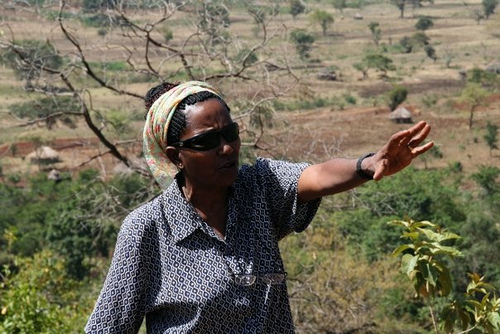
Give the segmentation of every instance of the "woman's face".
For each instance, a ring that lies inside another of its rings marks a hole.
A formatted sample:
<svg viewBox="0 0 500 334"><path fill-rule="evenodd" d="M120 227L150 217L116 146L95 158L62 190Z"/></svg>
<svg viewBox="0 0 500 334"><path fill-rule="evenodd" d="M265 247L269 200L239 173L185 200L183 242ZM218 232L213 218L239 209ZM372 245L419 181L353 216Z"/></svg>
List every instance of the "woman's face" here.
<svg viewBox="0 0 500 334"><path fill-rule="evenodd" d="M179 158L181 162L186 184L195 187L204 188L227 187L233 184L237 178L239 159L239 152L241 143L239 135L236 140L228 142L226 138L219 133L220 139L220 145L208 150L202 151L185 147L178 148L179 152ZM195 136L211 130L219 130L233 122L227 109L218 99L210 99L186 107L187 126L180 138L181 141L185 141Z"/></svg>

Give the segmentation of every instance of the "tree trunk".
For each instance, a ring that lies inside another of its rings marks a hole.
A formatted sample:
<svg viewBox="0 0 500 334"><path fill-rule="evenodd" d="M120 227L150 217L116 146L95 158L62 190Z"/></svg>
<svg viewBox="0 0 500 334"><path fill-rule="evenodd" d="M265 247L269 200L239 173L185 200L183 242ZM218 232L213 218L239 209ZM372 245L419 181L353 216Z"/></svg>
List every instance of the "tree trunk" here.
<svg viewBox="0 0 500 334"><path fill-rule="evenodd" d="M473 123L473 119L474 111L475 107L474 107L470 110L469 121L469 130L473 129L472 128Z"/></svg>

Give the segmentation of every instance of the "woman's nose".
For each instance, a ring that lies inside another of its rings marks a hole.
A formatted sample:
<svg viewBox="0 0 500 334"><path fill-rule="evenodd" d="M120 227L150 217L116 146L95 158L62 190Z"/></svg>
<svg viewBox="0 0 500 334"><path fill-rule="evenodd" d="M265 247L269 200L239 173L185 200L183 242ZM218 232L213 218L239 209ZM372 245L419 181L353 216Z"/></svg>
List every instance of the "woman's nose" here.
<svg viewBox="0 0 500 334"><path fill-rule="evenodd" d="M226 155L224 154L230 154L234 152L235 150L234 146L232 145L237 145L238 141L239 140L231 141L233 142L228 142L225 138L221 137L221 144L219 150L220 154Z"/></svg>

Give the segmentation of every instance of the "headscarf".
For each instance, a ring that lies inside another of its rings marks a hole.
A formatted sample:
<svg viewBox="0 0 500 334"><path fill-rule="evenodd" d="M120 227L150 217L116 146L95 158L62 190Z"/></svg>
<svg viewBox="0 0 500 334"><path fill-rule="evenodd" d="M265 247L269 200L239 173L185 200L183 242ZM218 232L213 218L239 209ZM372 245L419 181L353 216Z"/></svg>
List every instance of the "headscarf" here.
<svg viewBox="0 0 500 334"><path fill-rule="evenodd" d="M208 91L220 97L220 95L210 84L199 81L189 81L178 85L167 91L156 100L150 108L147 114L143 134L143 148L145 159L152 174L162 189L166 189L170 184L177 171L166 155L166 149L169 144L167 142L167 135L171 119L179 103L184 99L190 95L204 91Z"/></svg>

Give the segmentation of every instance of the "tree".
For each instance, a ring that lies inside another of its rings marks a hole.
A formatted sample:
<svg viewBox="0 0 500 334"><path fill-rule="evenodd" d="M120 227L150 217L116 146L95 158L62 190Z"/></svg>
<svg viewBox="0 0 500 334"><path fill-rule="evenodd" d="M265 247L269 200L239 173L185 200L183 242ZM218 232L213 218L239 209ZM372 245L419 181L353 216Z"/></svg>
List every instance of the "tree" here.
<svg viewBox="0 0 500 334"><path fill-rule="evenodd" d="M384 76L388 73L386 72L389 71L395 70L395 66L393 64L393 60L388 57L381 54L367 54L364 58L363 60L367 65L368 68L371 68L382 72Z"/></svg>
<svg viewBox="0 0 500 334"><path fill-rule="evenodd" d="M242 115L241 121L248 124L252 114L260 104L274 100L295 88L300 78L292 68L285 40L279 40L285 29L282 25L276 25L271 22L279 9L279 2L272 0L258 2L262 11L250 13L252 5L247 8L260 32L259 37L251 42L236 40L227 26L231 23L230 18L234 3L220 0L206 1L167 1L151 0L126 8L119 6L106 6L105 13L98 9L95 15L74 15L67 1L62 0L56 19L58 33L54 33L54 27L47 35L39 34L43 41L19 41L16 37L15 25L9 32L0 36L1 59L18 73L30 88L26 99L36 100L42 95L70 97L78 108L79 115L72 115L73 110L62 111L68 115L77 116L103 145L104 149L97 154L104 155L109 154L141 174L150 175L139 165L132 162L135 154L129 147L138 143L135 133L125 132L117 133L99 123L117 109L94 98L96 94L100 95L104 91L118 95L123 106L122 112L136 113L143 108L144 93L130 87L131 83L144 83L143 87L166 81L175 82L189 80L211 81L223 91L231 91L243 81L252 94L235 94L234 99L249 108L242 110L232 110ZM88 42L87 29L79 29L81 25L88 26L89 19L97 15L104 15L107 21L107 37ZM249 142L257 142L264 132L259 129L247 132L249 147L259 147ZM114 39L113 48L109 48L109 39ZM172 36L166 32L165 27L173 31ZM184 34L176 34L180 28Z"/></svg>
<svg viewBox="0 0 500 334"><path fill-rule="evenodd" d="M18 79L26 81L26 87L32 87L32 81L41 77L44 72L56 71L62 66L63 60L53 45L47 41L29 40L14 41L9 49L3 55L3 61L14 70Z"/></svg>
<svg viewBox="0 0 500 334"><path fill-rule="evenodd" d="M400 11L400 18L404 18L404 13L407 2L407 0L390 0L391 3L397 7Z"/></svg>
<svg viewBox="0 0 500 334"><path fill-rule="evenodd" d="M415 25L415 28L418 30L424 31L430 29L434 24L433 19L427 16L422 16L424 17L420 17Z"/></svg>
<svg viewBox="0 0 500 334"><path fill-rule="evenodd" d="M309 54L311 47L315 40L313 36L304 29L294 29L290 34L291 40L295 43L297 51L301 59L304 60L310 57L310 54Z"/></svg>
<svg viewBox="0 0 500 334"><path fill-rule="evenodd" d="M488 91L483 88L477 83L468 83L466 87L462 91L460 98L461 101L469 106L469 129L472 129L473 123L473 117L475 112L478 107L486 105L486 100L489 95Z"/></svg>
<svg viewBox="0 0 500 334"><path fill-rule="evenodd" d="M44 123L48 129L52 129L56 124L57 120L61 121L62 123L71 128L76 128L76 118L81 115L80 110L80 106L76 104L75 100L67 96L55 96L53 97L48 97L22 103L18 104L14 104L9 107L11 114L21 119L28 119L29 121L26 125Z"/></svg>
<svg viewBox="0 0 500 334"><path fill-rule="evenodd" d="M468 71L467 72L467 81L481 85L483 87L494 87L498 84L499 80L497 74L495 73L489 72L481 68L477 67L474 67Z"/></svg>
<svg viewBox="0 0 500 334"><path fill-rule="evenodd" d="M423 32L417 32L411 36L411 39L413 46L417 47L421 46L425 46L429 44L430 38Z"/></svg>
<svg viewBox="0 0 500 334"><path fill-rule="evenodd" d="M414 47L413 42L411 38L407 36L404 36L399 42L399 46L400 44L403 49L402 52L405 53L411 53Z"/></svg>
<svg viewBox="0 0 500 334"><path fill-rule="evenodd" d="M473 17L477 24L479 25L481 20L485 19L485 15L484 15L483 11L482 11L478 9L474 9L472 12Z"/></svg>
<svg viewBox="0 0 500 334"><path fill-rule="evenodd" d="M294 20L300 14L304 13L306 8L304 4L301 0L289 0L290 6L290 13Z"/></svg>
<svg viewBox="0 0 500 334"><path fill-rule="evenodd" d="M488 122L486 127L486 131L487 131L483 138L484 138L486 142L490 149L490 156L492 156L492 150L496 149L498 150L499 148L497 144L498 140L498 125Z"/></svg>
<svg viewBox="0 0 500 334"><path fill-rule="evenodd" d="M429 42L430 38L423 32L416 32L418 33L414 33L411 37L405 36L399 41L400 46L403 48L402 52L405 53L410 53L422 47L429 45Z"/></svg>
<svg viewBox="0 0 500 334"><path fill-rule="evenodd" d="M101 11L113 10L118 2L117 2L113 0L83 0L83 9L84 13L95 13Z"/></svg>
<svg viewBox="0 0 500 334"><path fill-rule="evenodd" d="M347 0L332 0L332 4L335 9L336 10L341 13L343 13L343 9L347 7Z"/></svg>
<svg viewBox="0 0 500 334"><path fill-rule="evenodd" d="M435 63L437 59L437 56L434 47L433 47L430 45L426 45L424 48L425 52L427 56L427 57L431 58Z"/></svg>
<svg viewBox="0 0 500 334"><path fill-rule="evenodd" d="M488 19L490 15L492 15L495 11L496 8L498 4L498 0L483 0L482 3L485 18Z"/></svg>
<svg viewBox="0 0 500 334"><path fill-rule="evenodd" d="M320 25L322 30L323 36L326 36L328 28L334 23L334 16L329 13L323 10L319 9L315 9L310 15L310 20L314 23L316 23Z"/></svg>
<svg viewBox="0 0 500 334"><path fill-rule="evenodd" d="M381 37L381 31L380 24L377 22L372 21L372 22L369 23L368 26L372 34L372 38L376 46L377 45L378 45L380 41Z"/></svg>
<svg viewBox="0 0 500 334"><path fill-rule="evenodd" d="M363 76L363 79L367 79L369 77L368 74L369 67L368 66L366 63L366 62L361 61L363 62L355 63L353 65L354 69L361 72Z"/></svg>
<svg viewBox="0 0 500 334"><path fill-rule="evenodd" d="M368 70L373 69L379 71L383 73L382 75L386 77L387 71L395 70L392 59L389 58L381 54L373 53L368 53L363 57L362 61L354 64L353 65L354 68L359 71L363 73L363 79L368 78Z"/></svg>
<svg viewBox="0 0 500 334"><path fill-rule="evenodd" d="M408 89L402 86L396 85L388 92L387 96L389 103L389 107L391 111L395 110L399 105L405 101L408 95Z"/></svg>

